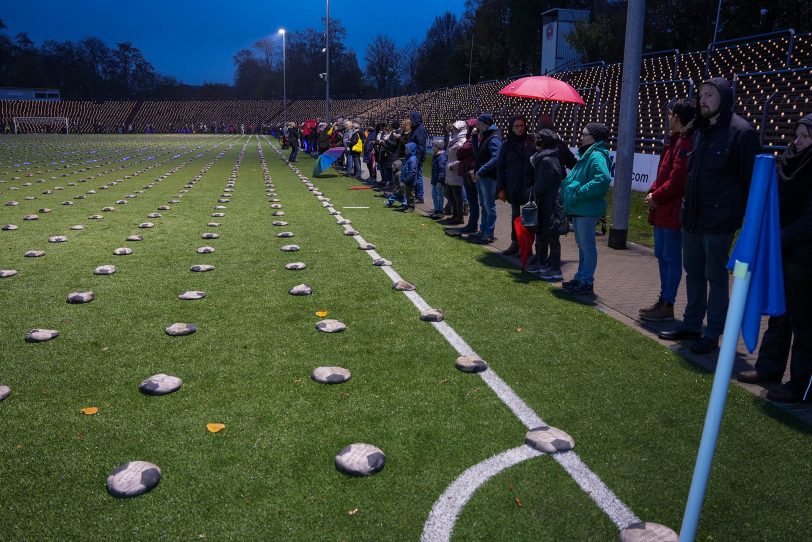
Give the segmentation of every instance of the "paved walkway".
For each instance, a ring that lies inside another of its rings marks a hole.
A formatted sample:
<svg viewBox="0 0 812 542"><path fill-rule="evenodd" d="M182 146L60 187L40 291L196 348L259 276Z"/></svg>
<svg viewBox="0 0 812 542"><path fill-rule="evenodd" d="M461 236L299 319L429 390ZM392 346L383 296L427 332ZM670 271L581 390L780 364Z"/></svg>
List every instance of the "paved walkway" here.
<svg viewBox="0 0 812 542"><path fill-rule="evenodd" d="M659 274L657 262L652 249L631 243L628 250L610 249L607 245L607 236L597 236L598 262L594 285L596 296L592 299L586 298L585 302L595 305L598 309L678 353L692 362L710 372L714 371L719 350L707 355L696 355L689 351L690 341L679 343L657 339L657 331L676 328L677 322L653 323L639 321L638 309L653 303L659 296ZM497 224L495 233L496 239L488 248L495 252L504 250L510 245L510 205L497 201ZM561 238L562 248L562 270L565 280L570 280L576 272L578 263L578 253L573 234ZM773 403L778 407L790 412L812 426L812 405ZM734 374L753 367L757 354L749 354L740 339ZM733 383L762 398L772 386L751 385L739 383L734 376ZM686 303L684 279L680 286L675 307L675 314L680 319ZM426 203L416 207L425 212L430 212L430 185L426 184ZM504 257L518 266L520 262L518 257ZM766 325L766 316L762 323L762 332Z"/></svg>

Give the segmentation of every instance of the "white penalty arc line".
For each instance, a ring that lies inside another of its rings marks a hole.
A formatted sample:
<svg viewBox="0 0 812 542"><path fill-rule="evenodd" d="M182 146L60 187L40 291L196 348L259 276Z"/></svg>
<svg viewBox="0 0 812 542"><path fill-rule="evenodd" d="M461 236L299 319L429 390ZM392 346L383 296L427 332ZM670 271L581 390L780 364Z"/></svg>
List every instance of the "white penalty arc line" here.
<svg viewBox="0 0 812 542"><path fill-rule="evenodd" d="M580 458L574 451L550 454L620 530L641 521L604 483ZM522 446L494 456L465 471L442 495L447 494L456 483L470 472L483 476L478 484L461 484L457 487L467 490L454 498L461 504L453 514L444 519L442 525L447 525L447 530L433 528L429 533L428 526L443 495L435 503L425 525L421 541L449 540L459 514L474 492L491 477L517 463L541 454L524 456L516 450L526 449L535 452L531 447ZM484 372L476 373L529 430L548 425L489 367ZM460 355L480 357L447 322L431 322L433 326ZM406 296L419 311L432 308L416 291L403 291ZM403 280L401 276L389 265L380 267L393 282ZM360 246L368 243L360 234L352 236ZM373 261L382 257L374 250L366 250ZM489 465L490 460L497 460L493 465L476 470L481 465ZM440 525L435 516L433 525ZM450 514L450 508L444 508L446 514ZM333 211L333 207L326 207L329 213ZM498 465L504 465L496 470L492 470ZM337 221L343 217L334 215Z"/></svg>

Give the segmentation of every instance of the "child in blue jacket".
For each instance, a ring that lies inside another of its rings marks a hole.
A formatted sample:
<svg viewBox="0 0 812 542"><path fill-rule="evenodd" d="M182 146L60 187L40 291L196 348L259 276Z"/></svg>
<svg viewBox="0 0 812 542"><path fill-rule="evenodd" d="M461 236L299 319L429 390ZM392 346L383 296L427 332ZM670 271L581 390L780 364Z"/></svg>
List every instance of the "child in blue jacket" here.
<svg viewBox="0 0 812 542"><path fill-rule="evenodd" d="M445 150L445 142L442 140L434 140L432 144L433 153L431 169L431 179L433 208L433 212L430 218L435 219L439 219L443 218L444 196L445 187L446 167L448 158Z"/></svg>

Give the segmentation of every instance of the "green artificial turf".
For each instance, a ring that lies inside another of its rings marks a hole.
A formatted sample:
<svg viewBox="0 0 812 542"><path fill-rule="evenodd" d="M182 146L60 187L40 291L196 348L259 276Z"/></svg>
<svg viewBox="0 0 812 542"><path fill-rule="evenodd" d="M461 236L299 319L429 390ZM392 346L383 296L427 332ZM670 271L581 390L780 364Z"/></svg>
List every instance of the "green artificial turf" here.
<svg viewBox="0 0 812 542"><path fill-rule="evenodd" d="M262 140L262 146L285 216L273 217L265 193L255 137L69 137L1 139L9 159L0 161L0 198L21 203L0 209L0 223L16 223L20 230L0 232L0 269L16 268L21 275L0 280L1 383L12 386L12 395L0 404L0 481L0 539L142 539L417 540L434 501L464 469L522 443L526 429L479 377L455 370L453 349L390 282ZM640 519L679 529L712 377L591 307L574 303L551 285L528 278L485 249L450 238L430 219L389 211L370 191L348 190L356 182L330 174L312 181L431 306L444 308L447 321L546 422L572 434L579 456ZM806 482L810 429L733 386L697 539L702 540L808 540ZM453 533L457 540L613 540L618 530L554 460L543 455L507 470L486 483L466 506ZM163 480L151 493L131 499L116 500L105 491L105 479L115 466L130 460L148 460L162 467ZM374 444L387 453L387 466L373 477L350 478L335 470L334 457L341 448L356 441ZM158 371L182 377L184 388L164 397L143 396L137 384ZM317 365L344 365L354 376L345 385L317 385L308 376ZM244 145L246 150L224 218L210 217ZM319 334L314 327L321 309L349 326L342 334ZM24 344L24 333L34 327L59 329L61 336L45 344ZM173 322L195 322L199 332L187 337L167 337L162 330ZM98 299L86 305L67 305L67 292L92 288ZM115 171L89 179L114 165L79 172L86 157L115 161ZM167 159L172 159L103 191L98 186ZM68 168L48 164L68 150L81 151ZM303 281L314 288L313 296L293 297L286 290ZM94 276L92 268L109 262L119 267L115 276ZM34 222L21 222L21 217L46 205L54 210ZM198 289L208 293L202 301L180 301L177 294ZM66 207L58 203L93 187L97 193ZM108 204L117 207L97 223L86 218ZM148 189L142 188L188 159L192 161ZM213 263L213 273L190 273L190 265ZM207 422L225 423L227 429L215 435L206 431ZM27 167L13 166L35 155L50 159ZM47 251L43 259L21 257L31 247ZM313 160L301 153L299 166L308 177ZM173 207L154 220L145 217L163 204ZM289 261L305 261L305 271L284 270ZM67 234L68 243L48 244L48 235ZM135 249L132 256L112 256L119 245ZM138 190L145 191L122 206L113 202ZM298 243L303 250L284 254L280 245ZM214 245L214 254L195 254L196 246ZM84 406L100 407L96 416L81 415ZM203 177L183 195L184 185L200 173ZM201 240L205 231L218 231L220 239ZM124 242L133 233L144 234L144 242ZM288 240L274 235L286 229L296 234ZM155 229L137 229L136 224L150 220ZM69 231L77 223L88 224L85 231ZM201 169L226 151L205 174Z"/></svg>

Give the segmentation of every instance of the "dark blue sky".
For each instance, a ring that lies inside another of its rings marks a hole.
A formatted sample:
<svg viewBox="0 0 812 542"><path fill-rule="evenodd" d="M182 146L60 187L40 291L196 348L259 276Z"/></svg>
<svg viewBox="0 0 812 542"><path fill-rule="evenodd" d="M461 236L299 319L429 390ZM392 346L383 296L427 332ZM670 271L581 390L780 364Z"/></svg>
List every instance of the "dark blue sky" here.
<svg viewBox="0 0 812 542"><path fill-rule="evenodd" d="M12 35L26 31L38 46L47 39L78 40L88 36L96 36L112 46L116 42L131 41L160 72L192 85L206 81L233 83L233 54L265 36L276 35L279 28L295 31L310 26L318 28L326 6L326 0L235 0L230 2L203 0L143 0L131 2L117 2L113 0L19 0L5 2L0 15ZM406 1L330 0L331 18L339 18L347 30L346 45L355 51L363 68L365 48L377 32L388 34L400 47L414 38L421 43L435 17L447 11L461 15L466 0L410 0Z"/></svg>

